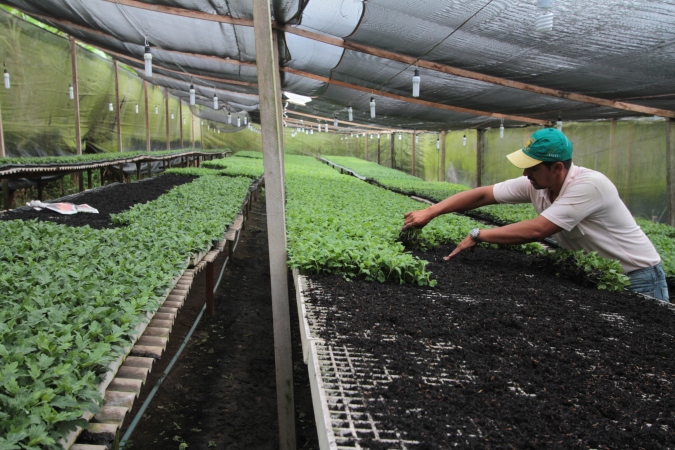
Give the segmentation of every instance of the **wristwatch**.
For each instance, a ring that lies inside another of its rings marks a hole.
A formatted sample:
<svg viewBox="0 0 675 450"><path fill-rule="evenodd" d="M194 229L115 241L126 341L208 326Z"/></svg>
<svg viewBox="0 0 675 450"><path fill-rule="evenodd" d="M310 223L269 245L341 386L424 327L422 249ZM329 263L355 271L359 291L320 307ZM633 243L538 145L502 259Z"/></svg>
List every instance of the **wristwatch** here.
<svg viewBox="0 0 675 450"><path fill-rule="evenodd" d="M471 230L469 234L472 239L477 243L480 242L479 238L480 230L479 228L475 228Z"/></svg>

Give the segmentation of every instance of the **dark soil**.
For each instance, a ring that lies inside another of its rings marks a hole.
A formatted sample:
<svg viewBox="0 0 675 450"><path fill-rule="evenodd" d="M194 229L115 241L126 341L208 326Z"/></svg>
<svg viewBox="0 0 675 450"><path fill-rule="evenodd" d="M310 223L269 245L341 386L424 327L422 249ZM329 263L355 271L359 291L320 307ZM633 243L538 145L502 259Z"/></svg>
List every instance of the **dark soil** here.
<svg viewBox="0 0 675 450"><path fill-rule="evenodd" d="M191 182L195 177L176 175L162 175L137 182L124 184L120 183L108 185L58 200L78 204L86 204L98 210L99 214L81 213L70 215L63 215L46 209L39 211L26 207L21 208L0 214L0 220L31 220L48 221L71 226L89 226L97 229L110 228L114 227L110 220L110 215L122 212L137 204L146 203L157 198L175 186Z"/></svg>
<svg viewBox="0 0 675 450"><path fill-rule="evenodd" d="M216 294L216 313L211 317L204 315L184 350L143 415L125 448L130 449L177 449L183 441L191 449L278 449L279 434L277 420L275 365L265 202L263 194L254 205L233 257L228 263ZM162 175L136 183L111 185L59 200L79 204L85 203L98 209L100 214L78 214L67 216L43 210L18 209L1 214L0 219L46 220L71 226L112 227L109 215L125 211L135 204L151 201L175 186L192 181L192 177ZM293 284L289 276L289 292L293 353L295 408L296 412L296 438L299 449L318 449L307 367L303 362ZM190 293L175 322L167 348L160 360L155 363L144 387L131 412L127 414L120 436L124 434L139 409L175 355L203 307L205 299L205 272L196 276ZM215 282L218 277L228 251L215 260Z"/></svg>
<svg viewBox="0 0 675 450"><path fill-rule="evenodd" d="M442 449L456 446L460 448L675 448L675 392L673 385L675 362L673 356L675 315L671 306L630 293L610 293L554 276L556 272L541 259L503 250L476 249L446 263L442 258L452 250L446 246L423 255L439 284L433 288L343 280L334 276L311 276L330 294L327 299L313 294L310 303L329 307L324 337L333 347L345 346L374 355L377 367L383 367L395 377L361 393L369 402L369 412L381 422L380 429L403 431L407 438L421 443L408 448ZM382 444L363 437L359 445L383 448Z"/></svg>
<svg viewBox="0 0 675 450"><path fill-rule="evenodd" d="M278 449L279 434L277 418L274 347L269 262L264 201L263 197L254 205L232 259L228 263L215 299L216 311L213 317L203 317L182 355L166 379L132 435L125 449L177 449L181 442L188 443L188 449ZM307 367L303 362L293 284L289 278L291 308L297 449L318 449ZM204 303L204 272L198 276L174 326L169 346L162 358L155 366L143 390L141 400L134 403L134 409L125 422L124 433L144 398L151 390L187 334ZM225 258L226 252L215 261L216 281Z"/></svg>

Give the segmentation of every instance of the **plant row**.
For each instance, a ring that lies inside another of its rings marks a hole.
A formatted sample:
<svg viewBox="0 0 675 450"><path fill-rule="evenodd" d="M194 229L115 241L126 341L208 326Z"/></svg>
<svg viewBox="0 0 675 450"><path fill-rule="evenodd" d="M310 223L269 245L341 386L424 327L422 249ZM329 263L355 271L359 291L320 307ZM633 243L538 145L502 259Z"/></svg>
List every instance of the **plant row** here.
<svg viewBox="0 0 675 450"><path fill-rule="evenodd" d="M61 156L25 157L10 157L0 158L0 167L10 165L32 165L65 164L78 164L107 161L124 160L144 156L158 157L183 154L189 152L212 153L222 153L227 150L219 149L211 149L207 150L199 149L183 149L181 150L174 150L156 151L148 152L144 151L116 152L92 154Z"/></svg>
<svg viewBox="0 0 675 450"><path fill-rule="evenodd" d="M289 264L309 273L327 273L340 274L346 277L363 277L367 280L409 282L425 285L435 284L426 268L427 262L416 258L403 247L400 234L404 213L416 209L419 204L411 199L379 188L350 177L345 177L310 157L287 155L285 163L286 172L287 202L286 214L288 235ZM465 237L470 229L481 225L465 217L455 216L444 216L427 227L415 238L419 248L430 248L446 242L457 242Z"/></svg>
<svg viewBox="0 0 675 450"><path fill-rule="evenodd" d="M346 277L361 276L370 280L395 280L400 282L435 283L432 279L409 259L411 255L401 256L405 251L401 244L424 251L446 243L456 244L463 239L472 227L486 227L464 216L449 215L438 218L421 230L411 230L404 234L399 233L404 213L419 208L419 203L352 178L342 176L310 157L286 155L287 217L290 265L311 273L328 273L341 274ZM621 273L618 262L582 252L558 252L557 257L562 261L568 258L592 282L602 289L621 290L628 281ZM237 157L239 153L234 157L208 162L209 167L220 168L219 173L226 171L233 175L244 175L256 178L263 173L262 159ZM388 180L411 178L405 182L425 183L416 178L376 165L381 173L387 171L393 174ZM544 253L539 245L533 243L507 247L531 254ZM383 198L391 199L395 205L384 202ZM499 247L483 243L485 247Z"/></svg>
<svg viewBox="0 0 675 450"><path fill-rule="evenodd" d="M238 152L234 157L219 159L203 162L202 165L204 168L217 169L222 175L237 176L242 176L254 179L256 179L262 176L264 172L262 158L241 157L237 155L243 152Z"/></svg>
<svg viewBox="0 0 675 450"><path fill-rule="evenodd" d="M457 193L470 189L463 185L441 182L426 182L418 178L393 169L384 167L377 164L352 157L328 156L326 159L351 170L392 190L408 195L416 195L434 201L439 202ZM537 214L531 204L512 204L487 205L468 212L467 214L487 219L500 224L511 223L536 218Z"/></svg>
<svg viewBox="0 0 675 450"><path fill-rule="evenodd" d="M373 180L385 187L404 194L421 196L436 201L441 201L450 196L470 188L446 183L430 183L398 171L352 157L336 157L330 156L326 159L355 172L360 175ZM595 253L559 251L553 257L563 265L564 260L571 260L573 264L580 269L582 273L600 289L623 290L629 283L627 277L623 275L618 261L603 258ZM491 219L501 224L513 223L534 218L538 215L531 205L511 205L501 204L487 206L471 211L478 212L479 216ZM519 246L514 249L523 250L529 253L537 253L532 244Z"/></svg>
<svg viewBox="0 0 675 450"><path fill-rule="evenodd" d="M234 156L260 159L264 158L262 152L256 151L238 151Z"/></svg>
<svg viewBox="0 0 675 450"><path fill-rule="evenodd" d="M250 179L206 176L173 189L156 200L114 216L114 223L127 226L100 230L83 227L78 228L37 221L0 221L0 230L4 243L0 250L0 361L0 449L60 448L57 441L78 425L84 425L80 418L85 411L96 413L101 399L96 388L110 363L119 358L133 338L134 328L158 307L172 281L184 269L191 254L211 247L214 241L221 238L240 210L250 184Z"/></svg>

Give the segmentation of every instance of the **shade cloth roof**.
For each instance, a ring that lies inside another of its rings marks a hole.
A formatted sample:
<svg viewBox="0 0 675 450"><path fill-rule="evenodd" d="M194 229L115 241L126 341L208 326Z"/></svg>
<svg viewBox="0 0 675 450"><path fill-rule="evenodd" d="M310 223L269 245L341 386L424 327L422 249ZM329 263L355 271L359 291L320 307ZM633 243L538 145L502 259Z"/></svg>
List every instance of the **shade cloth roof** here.
<svg viewBox="0 0 675 450"><path fill-rule="evenodd" d="M557 120L589 120L654 115L675 117L675 0L605 1L553 0L551 11L554 17L553 31L546 33L535 31L535 20L543 11L535 1L483 0L271 0L276 28L279 32L282 89L314 98L304 106L289 104L289 115L296 111L325 118L347 120L347 108L350 102L354 110L354 122L396 128L434 130L494 127L546 122ZM195 84L199 103L210 108L213 94L217 92L223 108L231 112L248 111L255 122L258 105L255 44L251 0L0 0L107 53L136 69L141 77L145 39L151 43L155 75L148 81L171 89L173 94L186 96L191 82ZM411 79L416 64L421 76L420 102L412 102ZM371 120L368 107L371 96L376 99L377 117Z"/></svg>

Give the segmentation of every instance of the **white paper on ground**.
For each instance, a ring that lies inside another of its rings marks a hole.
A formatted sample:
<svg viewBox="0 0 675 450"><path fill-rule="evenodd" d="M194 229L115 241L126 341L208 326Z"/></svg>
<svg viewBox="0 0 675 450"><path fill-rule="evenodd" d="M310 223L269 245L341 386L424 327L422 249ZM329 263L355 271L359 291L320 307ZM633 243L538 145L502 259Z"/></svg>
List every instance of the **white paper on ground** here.
<svg viewBox="0 0 675 450"><path fill-rule="evenodd" d="M27 203L27 205L39 211L43 209L48 209L57 213L67 215L75 214L79 212L94 213L98 213L98 210L86 204L78 205L70 203L44 203L38 200Z"/></svg>

